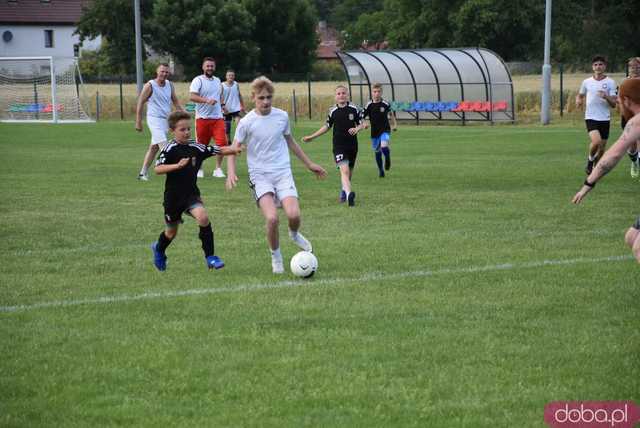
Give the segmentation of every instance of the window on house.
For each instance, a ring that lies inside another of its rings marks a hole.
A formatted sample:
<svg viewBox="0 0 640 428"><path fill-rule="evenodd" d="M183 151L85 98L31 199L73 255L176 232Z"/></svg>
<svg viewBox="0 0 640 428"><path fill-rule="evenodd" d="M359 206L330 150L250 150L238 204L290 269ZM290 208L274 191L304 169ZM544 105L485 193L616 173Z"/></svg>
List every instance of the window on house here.
<svg viewBox="0 0 640 428"><path fill-rule="evenodd" d="M54 31L52 30L44 30L45 46L45 48L53 48L54 46Z"/></svg>

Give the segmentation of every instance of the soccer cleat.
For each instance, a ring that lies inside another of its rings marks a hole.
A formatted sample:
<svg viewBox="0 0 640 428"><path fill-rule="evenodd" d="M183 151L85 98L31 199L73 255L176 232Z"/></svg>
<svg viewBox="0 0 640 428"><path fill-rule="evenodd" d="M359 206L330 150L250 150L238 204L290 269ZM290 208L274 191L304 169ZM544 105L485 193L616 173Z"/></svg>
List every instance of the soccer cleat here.
<svg viewBox="0 0 640 428"><path fill-rule="evenodd" d="M290 230L289 231L289 235L293 241L298 247L304 251L312 252L312 246L310 242L300 233L299 232L294 234L295 233Z"/></svg>
<svg viewBox="0 0 640 428"><path fill-rule="evenodd" d="M149 179L148 175L144 174L142 174L142 173L138 175L137 179L141 181L149 181Z"/></svg>
<svg viewBox="0 0 640 428"><path fill-rule="evenodd" d="M223 268L225 265L223 261L217 256L214 255L206 257L206 262L209 269L215 269L217 270Z"/></svg>
<svg viewBox="0 0 640 428"><path fill-rule="evenodd" d="M352 207L355 206L355 196L356 196L355 192L350 192L347 199L348 199L348 206Z"/></svg>
<svg viewBox="0 0 640 428"><path fill-rule="evenodd" d="M158 246L158 242L154 242L151 246L151 247L153 254L153 261L156 268L160 271L165 271L166 269L167 258L165 254L159 251L157 247Z"/></svg>
<svg viewBox="0 0 640 428"><path fill-rule="evenodd" d="M385 176L385 172L383 170L379 170L379 176L380 178L384 178Z"/></svg>
<svg viewBox="0 0 640 428"><path fill-rule="evenodd" d="M386 171L390 170L391 164L390 156L386 156L385 158L384 165Z"/></svg>
<svg viewBox="0 0 640 428"><path fill-rule="evenodd" d="M222 170L223 169L217 168L213 171L213 172L212 176L216 178L225 178L226 176Z"/></svg>
<svg viewBox="0 0 640 428"><path fill-rule="evenodd" d="M275 274L283 274L284 272L284 266L282 258L276 258L272 256L272 272Z"/></svg>
<svg viewBox="0 0 640 428"><path fill-rule="evenodd" d="M204 173L202 169L200 169L197 174L197 178L204 178Z"/></svg>
<svg viewBox="0 0 640 428"><path fill-rule="evenodd" d="M630 174L632 178L636 178L640 177L640 159L636 160L638 161L631 161L631 163Z"/></svg>
<svg viewBox="0 0 640 428"><path fill-rule="evenodd" d="M342 189L339 198L339 202L342 203L346 202L347 198L347 195L345 191L343 190Z"/></svg>
<svg viewBox="0 0 640 428"><path fill-rule="evenodd" d="M585 168L585 173L588 175L590 175L593 169L595 161L590 160L589 159Z"/></svg>

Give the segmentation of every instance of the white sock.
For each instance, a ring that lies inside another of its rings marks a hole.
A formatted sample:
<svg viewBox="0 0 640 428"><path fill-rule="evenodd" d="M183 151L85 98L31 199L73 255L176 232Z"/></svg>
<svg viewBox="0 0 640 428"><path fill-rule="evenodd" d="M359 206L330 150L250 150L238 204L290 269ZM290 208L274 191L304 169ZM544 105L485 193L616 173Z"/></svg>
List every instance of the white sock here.
<svg viewBox="0 0 640 428"><path fill-rule="evenodd" d="M140 171L140 175L147 175L148 169L147 167L143 167Z"/></svg>
<svg viewBox="0 0 640 428"><path fill-rule="evenodd" d="M282 259L282 255L280 249L281 248L278 248L274 250L270 250L272 258L278 259Z"/></svg>
<svg viewBox="0 0 640 428"><path fill-rule="evenodd" d="M298 235L298 231L294 231L290 229L289 230L289 235L293 240L297 239Z"/></svg>

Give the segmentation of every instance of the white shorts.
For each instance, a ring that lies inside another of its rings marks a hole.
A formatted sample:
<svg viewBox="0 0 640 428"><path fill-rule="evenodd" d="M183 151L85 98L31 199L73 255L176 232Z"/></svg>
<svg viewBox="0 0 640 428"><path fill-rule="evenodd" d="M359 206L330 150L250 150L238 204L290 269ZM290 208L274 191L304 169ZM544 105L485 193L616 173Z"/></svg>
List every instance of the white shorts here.
<svg viewBox="0 0 640 428"><path fill-rule="evenodd" d="M151 145L163 144L167 142L167 134L169 130L168 121L166 118L161 118L157 117L147 116L147 126L151 133Z"/></svg>
<svg viewBox="0 0 640 428"><path fill-rule="evenodd" d="M298 198L298 194L292 174L290 170L285 171L264 173L264 172L250 173L249 182L249 186L256 202L263 196L268 193L273 193L277 204L287 197L294 197Z"/></svg>

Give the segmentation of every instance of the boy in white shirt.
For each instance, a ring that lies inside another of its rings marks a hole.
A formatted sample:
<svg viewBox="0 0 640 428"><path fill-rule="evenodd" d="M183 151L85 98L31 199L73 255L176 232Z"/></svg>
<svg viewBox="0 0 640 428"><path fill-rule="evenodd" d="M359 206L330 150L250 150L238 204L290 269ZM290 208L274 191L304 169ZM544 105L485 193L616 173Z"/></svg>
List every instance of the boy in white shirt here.
<svg viewBox="0 0 640 428"><path fill-rule="evenodd" d="M289 149L319 178L325 178L327 174L322 167L312 162L292 137L287 112L271 106L274 89L272 81L261 75L251 83L252 97L256 107L239 121L232 147L237 150L242 143L246 146L250 188L266 222L266 233L272 259L272 272L278 274L284 273L284 264L279 244L278 219L277 207L281 205L288 219L289 235L296 245L306 251L312 251L311 243L299 231L301 221L297 190L292 174L289 153ZM235 167L235 156L228 158L228 174L226 186L229 190L235 187L238 180Z"/></svg>
<svg viewBox="0 0 640 428"><path fill-rule="evenodd" d="M607 64L606 60L603 56L597 55L592 59L593 76L584 80L576 97L576 107L581 108L586 96L585 122L590 139L590 146L587 164L585 169L586 175L590 174L598 160L604 153L609 134L610 126L610 109L616 106L616 82L604 74Z"/></svg>

